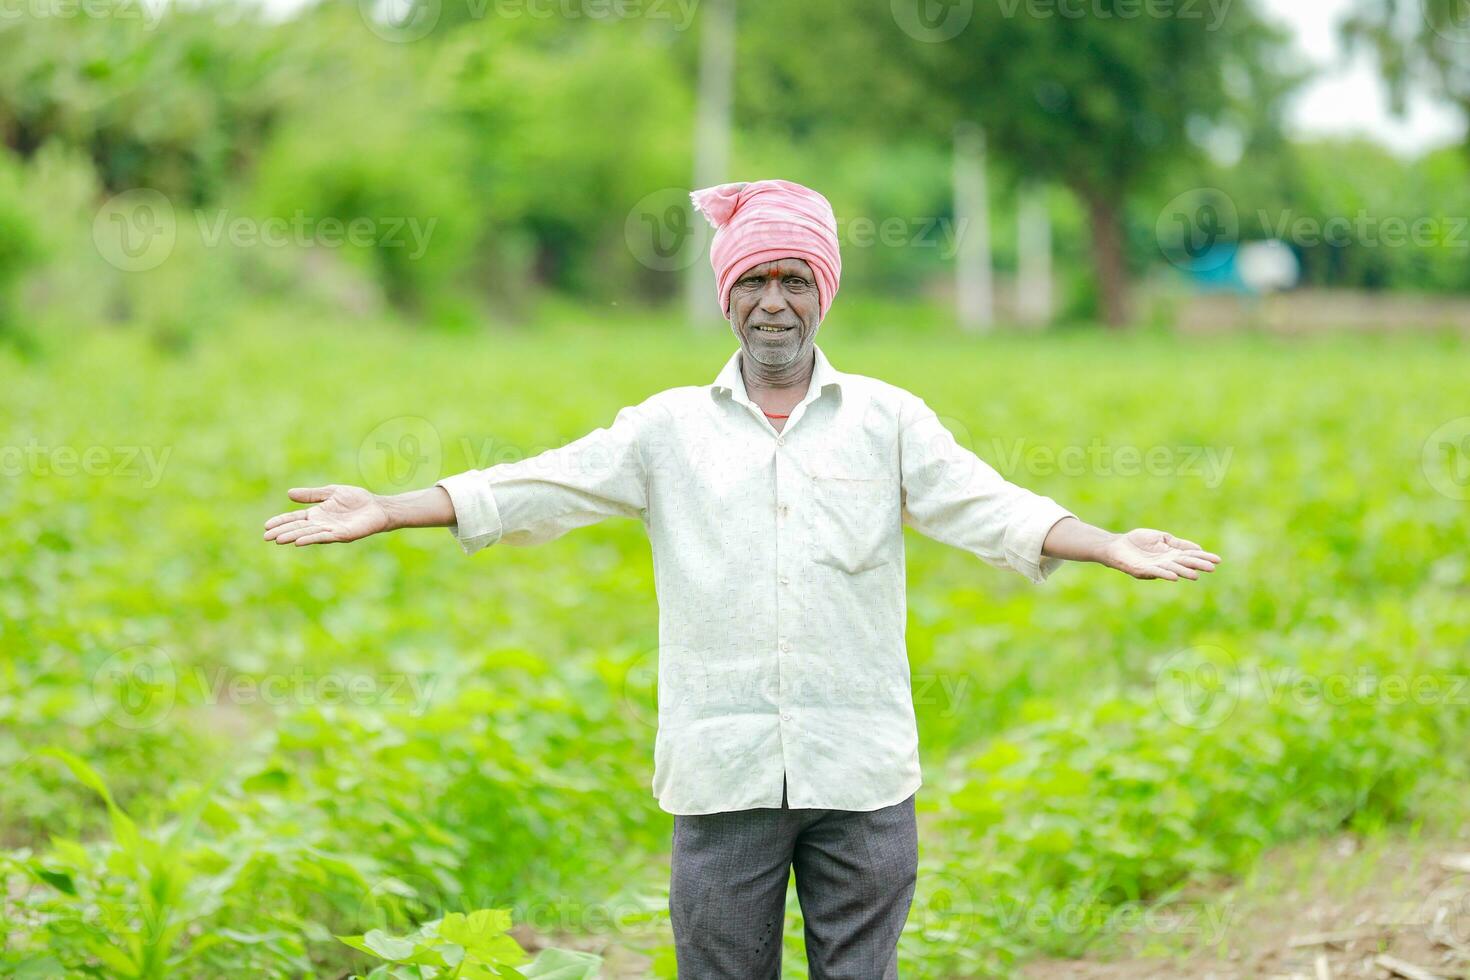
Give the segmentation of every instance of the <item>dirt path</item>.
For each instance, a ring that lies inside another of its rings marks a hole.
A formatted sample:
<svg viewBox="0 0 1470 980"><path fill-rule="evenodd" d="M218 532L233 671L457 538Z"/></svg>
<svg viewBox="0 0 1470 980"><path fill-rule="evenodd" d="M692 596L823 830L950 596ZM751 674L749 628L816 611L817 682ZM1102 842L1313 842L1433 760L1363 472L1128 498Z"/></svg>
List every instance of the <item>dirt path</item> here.
<svg viewBox="0 0 1470 980"><path fill-rule="evenodd" d="M1124 921L1098 938L1084 959L1031 961L1018 974L1024 980L1423 980L1470 980L1470 825L1451 835L1412 840L1402 834L1366 839L1348 835L1296 843L1269 851L1248 878L1204 884L1181 894L1167 905ZM585 949L607 956L606 980L634 980L651 976L649 959L630 950L629 937L544 937L522 928L517 937L532 949L547 943Z"/></svg>
<svg viewBox="0 0 1470 980"><path fill-rule="evenodd" d="M1215 922L1220 928L1167 929L1167 917L1110 939L1087 959L1033 961L1021 974L1028 980L1164 980L1336 980L1346 978L1467 980L1470 976L1470 834L1456 839L1407 841L1400 837L1366 843L1350 836L1283 847L1269 853L1249 880L1198 890L1179 899L1178 906L1195 913L1189 920Z"/></svg>

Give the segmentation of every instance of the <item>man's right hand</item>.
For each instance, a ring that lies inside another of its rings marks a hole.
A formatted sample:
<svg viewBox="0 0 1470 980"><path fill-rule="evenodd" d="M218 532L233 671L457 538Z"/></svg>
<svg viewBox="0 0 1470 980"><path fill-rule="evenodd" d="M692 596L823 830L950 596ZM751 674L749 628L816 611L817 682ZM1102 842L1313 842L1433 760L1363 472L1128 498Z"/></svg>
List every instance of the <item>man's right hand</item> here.
<svg viewBox="0 0 1470 980"><path fill-rule="evenodd" d="M294 502L315 504L307 509L278 514L265 522L265 540L281 544L294 543L298 546L326 543L344 543L360 539L393 527L383 499L363 488L349 485L330 485L313 488L292 488L287 494Z"/></svg>

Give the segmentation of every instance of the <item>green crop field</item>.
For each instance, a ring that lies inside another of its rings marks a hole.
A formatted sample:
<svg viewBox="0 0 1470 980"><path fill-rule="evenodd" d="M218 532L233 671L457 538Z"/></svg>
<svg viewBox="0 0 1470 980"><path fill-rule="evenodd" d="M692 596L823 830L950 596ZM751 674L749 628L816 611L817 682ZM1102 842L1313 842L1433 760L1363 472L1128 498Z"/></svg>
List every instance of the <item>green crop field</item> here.
<svg viewBox="0 0 1470 980"><path fill-rule="evenodd" d="M636 522L609 521L536 548L497 547L468 559L441 529L303 551L262 542L262 520L288 507L286 488L338 481L393 492L565 443L662 387L711 382L735 341L638 324L469 335L427 334L384 325L290 323L265 315L173 351L126 331L89 332L26 355L0 352L0 638L0 933L0 974L30 977L346 977L376 962L336 936L399 935L449 913L508 909L520 940L602 953L610 975L674 975L665 904L671 819L651 799L657 620L648 546ZM1075 953L1107 938L1118 910L1164 900L1192 879L1245 870L1271 843L1350 828L1370 834L1449 816L1470 796L1470 499L1466 353L1450 338L1202 339L1074 333L970 340L894 330L846 336L836 318L818 339L839 369L878 376L924 396L965 443L1004 474L1108 528L1165 527L1225 556L1219 572L1199 583L1138 582L1094 566L1067 566L1041 587L909 532L909 647L922 743L921 876L900 957L906 977L1004 976L1030 955ZM457 919L493 963L506 918ZM786 968L802 972L794 902ZM513 976L474 966L442 976ZM381 966L379 976L418 976L417 968Z"/></svg>

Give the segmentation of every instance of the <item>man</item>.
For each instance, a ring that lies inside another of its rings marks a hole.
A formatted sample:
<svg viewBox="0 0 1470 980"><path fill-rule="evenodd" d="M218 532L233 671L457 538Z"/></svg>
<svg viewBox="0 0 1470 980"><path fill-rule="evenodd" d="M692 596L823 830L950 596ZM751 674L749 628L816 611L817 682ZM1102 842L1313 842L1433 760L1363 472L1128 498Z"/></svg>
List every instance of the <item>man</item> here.
<svg viewBox="0 0 1470 980"><path fill-rule="evenodd" d="M721 185L691 195L717 230L710 250L721 306L740 344L712 385L673 388L620 411L612 425L538 457L451 476L426 490L386 498L346 485L290 490L291 499L314 506L269 519L265 537L285 545L343 542L402 527L448 526L467 553L501 542L526 546L616 514L642 520L652 543L660 621L659 715L653 788L663 809L675 815L670 901L679 975L694 980L779 978L784 900L792 868L804 916L811 976L817 980L896 978L896 947L914 892L917 861L914 795L921 781L905 642L903 525L1041 582L1065 559L1098 562L1142 579L1196 579L1221 560L1192 542L1150 529L1115 535L1084 523L1050 499L1009 483L957 442L920 398L885 382L836 370L814 340L838 290L841 268L834 211L822 194L785 180Z"/></svg>

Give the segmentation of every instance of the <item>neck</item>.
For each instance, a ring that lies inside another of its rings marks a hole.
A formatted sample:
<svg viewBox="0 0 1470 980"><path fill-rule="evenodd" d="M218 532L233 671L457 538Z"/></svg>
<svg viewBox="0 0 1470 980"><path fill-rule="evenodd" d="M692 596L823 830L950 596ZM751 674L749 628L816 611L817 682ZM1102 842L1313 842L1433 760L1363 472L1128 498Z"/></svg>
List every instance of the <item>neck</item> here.
<svg viewBox="0 0 1470 980"><path fill-rule="evenodd" d="M815 351L811 350L804 356L799 356L788 365L773 368L743 354L740 359L741 369L748 393L753 399L757 392L795 392L799 397L808 387L814 370L815 360Z"/></svg>

